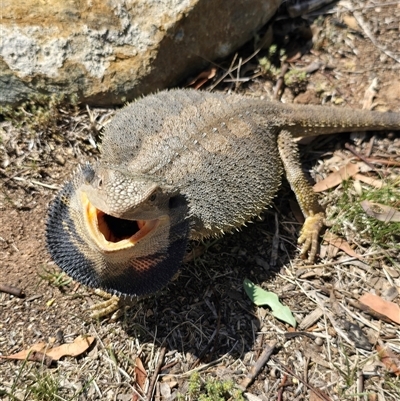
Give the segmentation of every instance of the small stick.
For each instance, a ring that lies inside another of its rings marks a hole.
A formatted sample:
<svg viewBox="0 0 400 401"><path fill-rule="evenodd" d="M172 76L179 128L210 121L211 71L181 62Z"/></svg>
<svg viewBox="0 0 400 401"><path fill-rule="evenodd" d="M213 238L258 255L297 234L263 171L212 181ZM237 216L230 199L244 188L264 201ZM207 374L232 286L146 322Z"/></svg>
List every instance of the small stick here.
<svg viewBox="0 0 400 401"><path fill-rule="evenodd" d="M287 374L295 378L302 383L311 391L322 400L325 401L332 401L332 400L329 396L313 386L308 383L301 377L297 375L293 372L286 366L278 360L274 358L273 357L274 362L282 368L285 372Z"/></svg>
<svg viewBox="0 0 400 401"><path fill-rule="evenodd" d="M287 63L283 63L281 69L278 79L275 86L273 90L273 98L274 100L278 100L279 98L279 92L283 86L284 78L285 75L288 70L289 66Z"/></svg>
<svg viewBox="0 0 400 401"><path fill-rule="evenodd" d="M378 158L370 157L366 159L368 162L373 163L385 165L390 166L400 166L400 162L395 161L391 160L379 159L381 158Z"/></svg>
<svg viewBox="0 0 400 401"><path fill-rule="evenodd" d="M259 44L259 47L249 56L240 63L240 66L237 66L233 67L234 63L235 62L238 55L237 52L235 55L231 63L229 68L209 89L209 91L211 91L228 75L230 75L235 71L241 66L243 65L243 66L257 55L263 48L265 44L268 40L269 35L265 35L264 37ZM234 77L231 78L234 79Z"/></svg>
<svg viewBox="0 0 400 401"><path fill-rule="evenodd" d="M361 12L349 9L353 12L353 15L355 18L358 24L363 30L366 35L377 49L396 61L398 63L400 63L400 58L396 57L395 53L387 49L377 41L377 40L373 35L369 26L362 16Z"/></svg>
<svg viewBox="0 0 400 401"><path fill-rule="evenodd" d="M239 385L240 390L241 389L246 390L247 388L253 381L267 362L272 354L275 348L276 342L274 342L270 345L266 344L265 348L260 357L247 375L242 381Z"/></svg>
<svg viewBox="0 0 400 401"><path fill-rule="evenodd" d="M281 383L279 385L279 389L278 394L277 401L282 401L282 397L285 385L287 381L288 376L286 373L282 378Z"/></svg>
<svg viewBox="0 0 400 401"><path fill-rule="evenodd" d="M175 361L174 361L163 366L162 365L161 371L163 371L169 369L174 366L178 363L180 362L177 360Z"/></svg>
<svg viewBox="0 0 400 401"><path fill-rule="evenodd" d="M349 150L352 153L366 164L374 171L376 172L376 168L368 161L366 157L365 157L354 149L350 144L346 143L345 146L345 148Z"/></svg>
<svg viewBox="0 0 400 401"><path fill-rule="evenodd" d="M160 371L165 357L166 352L166 348L165 346L161 348L159 356L159 359L156 367L151 380L147 395L147 400L150 401L153 399L153 393L157 380Z"/></svg>
<svg viewBox="0 0 400 401"><path fill-rule="evenodd" d="M305 383L308 383L308 370L311 357L310 359L309 355L305 360L304 371L303 378ZM304 394L306 394L306 390L307 388L308 387L304 386L303 391Z"/></svg>
<svg viewBox="0 0 400 401"><path fill-rule="evenodd" d="M364 376L362 372L362 370L358 370L357 375L357 392L360 394L364 392Z"/></svg>
<svg viewBox="0 0 400 401"><path fill-rule="evenodd" d="M190 367L190 370L192 370L197 367L208 351L210 349L214 339L216 336L218 332L218 324L217 327L214 331L209 340L209 341L206 346L200 354L199 356L193 363Z"/></svg>
<svg viewBox="0 0 400 401"><path fill-rule="evenodd" d="M278 260L279 248L279 243L280 239L279 234L279 221L277 213L275 211L275 232L273 236L272 243L272 248L270 260L270 265L272 266L276 266L277 258Z"/></svg>
<svg viewBox="0 0 400 401"><path fill-rule="evenodd" d="M9 293L7 294L13 295L17 297L22 298L25 296L22 291L22 290L16 287L10 286L11 285L0 284L0 292Z"/></svg>

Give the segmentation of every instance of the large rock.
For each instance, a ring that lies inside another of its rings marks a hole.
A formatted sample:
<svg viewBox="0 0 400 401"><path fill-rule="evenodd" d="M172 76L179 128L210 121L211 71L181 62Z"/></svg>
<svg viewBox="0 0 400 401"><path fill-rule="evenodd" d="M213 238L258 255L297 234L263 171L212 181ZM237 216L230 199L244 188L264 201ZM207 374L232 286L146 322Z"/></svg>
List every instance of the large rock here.
<svg viewBox="0 0 400 401"><path fill-rule="evenodd" d="M204 67L209 61L224 57L251 38L254 32L269 20L282 0L83 0L28 0L24 1L2 0L2 19L0 23L0 104L13 104L24 99L31 93L50 93L57 92L76 93L87 103L97 105L120 104L135 97L176 84L189 74Z"/></svg>

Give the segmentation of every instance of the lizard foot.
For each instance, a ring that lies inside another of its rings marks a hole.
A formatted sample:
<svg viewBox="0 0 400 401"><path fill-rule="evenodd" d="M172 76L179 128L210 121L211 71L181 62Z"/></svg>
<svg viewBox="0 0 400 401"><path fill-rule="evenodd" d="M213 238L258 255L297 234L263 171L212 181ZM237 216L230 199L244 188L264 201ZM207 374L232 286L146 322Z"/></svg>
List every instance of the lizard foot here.
<svg viewBox="0 0 400 401"><path fill-rule="evenodd" d="M316 257L319 241L319 236L320 232L325 225L325 214L321 212L314 214L310 214L306 219L301 230L300 235L298 239L298 243L302 245L300 256L305 259L308 252L307 263L313 263Z"/></svg>
<svg viewBox="0 0 400 401"><path fill-rule="evenodd" d="M94 289L94 293L107 300L104 301L91 306L90 309L91 312L90 317L93 319L98 319L107 316L111 315L110 320L115 321L130 307L116 295L112 295L100 289Z"/></svg>

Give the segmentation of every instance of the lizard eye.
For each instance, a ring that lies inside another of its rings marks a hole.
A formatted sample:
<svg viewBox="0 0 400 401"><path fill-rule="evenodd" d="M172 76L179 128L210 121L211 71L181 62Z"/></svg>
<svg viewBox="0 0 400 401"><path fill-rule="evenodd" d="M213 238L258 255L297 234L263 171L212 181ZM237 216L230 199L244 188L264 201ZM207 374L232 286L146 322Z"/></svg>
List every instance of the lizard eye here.
<svg viewBox="0 0 400 401"><path fill-rule="evenodd" d="M97 186L100 190L103 184L103 182L102 178L98 178L97 185Z"/></svg>
<svg viewBox="0 0 400 401"><path fill-rule="evenodd" d="M155 201L157 196L156 197L156 193L154 193L149 197L149 201L152 202L154 202Z"/></svg>

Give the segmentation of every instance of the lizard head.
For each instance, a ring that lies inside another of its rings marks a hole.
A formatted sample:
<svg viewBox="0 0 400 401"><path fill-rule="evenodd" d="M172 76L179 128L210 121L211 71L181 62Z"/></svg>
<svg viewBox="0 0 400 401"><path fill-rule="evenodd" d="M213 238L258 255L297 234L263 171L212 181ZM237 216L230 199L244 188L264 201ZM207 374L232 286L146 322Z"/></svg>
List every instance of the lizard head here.
<svg viewBox="0 0 400 401"><path fill-rule="evenodd" d="M72 180L64 186L49 209L46 233L47 246L54 261L73 278L87 285L120 295L141 295L157 291L171 279L178 269L183 258L189 234L188 207L186 199L178 193L171 192L168 187L164 187L146 178L125 174L117 170L86 165L75 174Z"/></svg>
<svg viewBox="0 0 400 401"><path fill-rule="evenodd" d="M80 186L80 191L86 195L92 205L107 214L120 219L133 220L150 220L164 217L169 214L169 204L170 200L175 194L172 186L165 185L160 182L156 182L154 177L150 177L142 174L133 174L115 167L109 166L103 166L98 163L93 170L87 171L83 171L85 182Z"/></svg>

